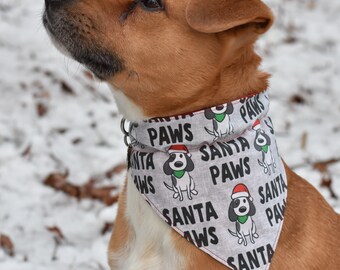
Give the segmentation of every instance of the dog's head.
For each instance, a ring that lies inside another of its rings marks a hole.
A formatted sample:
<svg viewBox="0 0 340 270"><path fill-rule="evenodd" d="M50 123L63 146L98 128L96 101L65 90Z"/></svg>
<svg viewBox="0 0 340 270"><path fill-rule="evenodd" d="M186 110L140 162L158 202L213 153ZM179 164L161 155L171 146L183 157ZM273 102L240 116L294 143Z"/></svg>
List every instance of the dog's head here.
<svg viewBox="0 0 340 270"><path fill-rule="evenodd" d="M264 146L268 146L271 145L271 141L270 137L262 130L260 129L256 131L256 137L254 142L254 146L257 151L261 151Z"/></svg>
<svg viewBox="0 0 340 270"><path fill-rule="evenodd" d="M184 171L189 172L194 170L194 164L189 154L185 153L170 153L170 155L168 159L164 164L163 169L165 174L169 175L173 174L174 171Z"/></svg>
<svg viewBox="0 0 340 270"><path fill-rule="evenodd" d="M246 52L240 52L246 47L250 50L258 35L265 32L272 24L273 16L269 9L259 0L104 0L45 0L46 8L43 17L43 23L57 47L88 68L99 78L106 81L131 101L141 108L147 117L172 115L174 108L190 110L186 105L204 94L204 90L216 88L221 72L243 56ZM211 105L217 104L213 99ZM198 104L189 104L194 107ZM205 94L208 98L210 93Z"/></svg>
<svg viewBox="0 0 340 270"><path fill-rule="evenodd" d="M219 105L205 110L205 117L208 119L212 119L214 118L216 114L227 114L229 115L233 113L234 108L232 103L226 103L228 104Z"/></svg>
<svg viewBox="0 0 340 270"><path fill-rule="evenodd" d="M230 221L234 222L237 221L238 217L241 216L251 216L255 215L256 211L256 209L252 201L249 197L238 197L240 198L233 199L230 204L228 214Z"/></svg>

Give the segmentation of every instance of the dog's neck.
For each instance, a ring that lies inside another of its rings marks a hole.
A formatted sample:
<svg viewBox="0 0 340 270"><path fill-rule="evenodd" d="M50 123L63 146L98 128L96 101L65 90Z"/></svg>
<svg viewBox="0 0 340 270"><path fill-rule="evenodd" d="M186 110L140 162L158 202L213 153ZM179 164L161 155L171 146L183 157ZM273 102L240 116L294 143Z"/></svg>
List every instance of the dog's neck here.
<svg viewBox="0 0 340 270"><path fill-rule="evenodd" d="M129 140L134 148L139 148L153 152L154 150L166 152L172 145L185 143L186 147L197 149L203 144L212 144L217 141L228 142L240 137L246 132L251 129L253 125L267 116L269 108L269 98L266 91L261 93L239 99L202 110L176 116L147 119L132 122L129 129ZM263 151L268 150L263 147Z"/></svg>
<svg viewBox="0 0 340 270"><path fill-rule="evenodd" d="M164 117L176 115L180 115L222 104L248 96L260 93L267 89L269 74L258 70L258 68L261 62L261 58L254 52L252 46L242 52L238 57L228 61L221 65L215 75L209 76L213 78L207 85L203 86L200 89L186 90L193 93L189 98L182 98L180 88L178 94L174 97L176 101L170 100L155 112L145 113L145 109L134 102L121 91L115 90L114 93L118 108L125 118L131 121L137 121L157 117ZM158 92L163 93L167 91L163 89ZM160 102L155 97L154 102Z"/></svg>

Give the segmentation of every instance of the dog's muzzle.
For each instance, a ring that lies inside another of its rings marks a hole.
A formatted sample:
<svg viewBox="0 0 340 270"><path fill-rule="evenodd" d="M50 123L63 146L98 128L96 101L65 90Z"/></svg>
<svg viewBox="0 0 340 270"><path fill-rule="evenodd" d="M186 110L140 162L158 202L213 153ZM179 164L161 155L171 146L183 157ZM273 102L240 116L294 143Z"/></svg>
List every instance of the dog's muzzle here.
<svg viewBox="0 0 340 270"><path fill-rule="evenodd" d="M68 3L72 1L73 0L45 0L45 4L46 10L52 10L59 7L63 6L63 5Z"/></svg>
<svg viewBox="0 0 340 270"><path fill-rule="evenodd" d="M85 13L79 12L78 7L78 2L71 0L45 0L45 11L43 15L43 23L56 47L63 53L84 65L100 79L104 80L115 75L117 73L121 72L124 68L123 60L117 55L110 48L106 48L102 41L106 38L101 36L100 25L97 28L95 18Z"/></svg>

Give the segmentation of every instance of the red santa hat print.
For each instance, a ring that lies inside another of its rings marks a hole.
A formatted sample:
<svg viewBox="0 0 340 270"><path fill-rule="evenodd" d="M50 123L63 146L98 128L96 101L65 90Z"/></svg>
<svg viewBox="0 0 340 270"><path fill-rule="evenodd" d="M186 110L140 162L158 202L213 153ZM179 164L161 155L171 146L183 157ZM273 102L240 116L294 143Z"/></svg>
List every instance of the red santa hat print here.
<svg viewBox="0 0 340 270"><path fill-rule="evenodd" d="M257 119L254 123L252 127L253 130L258 131L256 130L260 129L261 123L259 119Z"/></svg>
<svg viewBox="0 0 340 270"><path fill-rule="evenodd" d="M191 154L189 152L188 148L184 145L172 145L168 150L168 152L169 154L174 153L183 153L188 155L191 156Z"/></svg>
<svg viewBox="0 0 340 270"><path fill-rule="evenodd" d="M242 184L239 184L234 187L231 197L233 200L242 197L248 197L252 202L253 198L250 195L250 193L246 185Z"/></svg>

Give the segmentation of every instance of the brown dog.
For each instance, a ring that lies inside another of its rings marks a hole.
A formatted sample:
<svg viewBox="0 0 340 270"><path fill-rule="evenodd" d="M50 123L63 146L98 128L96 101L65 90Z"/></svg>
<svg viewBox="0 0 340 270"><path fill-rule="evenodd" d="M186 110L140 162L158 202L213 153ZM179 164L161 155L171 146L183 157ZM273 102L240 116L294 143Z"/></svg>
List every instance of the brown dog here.
<svg viewBox="0 0 340 270"><path fill-rule="evenodd" d="M182 114L224 103L264 91L267 87L268 74L259 71L260 57L255 54L253 46L258 36L269 29L273 21L272 12L259 0L100 0L46 0L46 10L43 17L45 26L58 47L86 66L99 78L108 82L113 88L119 109L127 119L133 120ZM158 270L190 269L215 270L227 268L190 244L159 219L137 192L130 178L128 179L120 197L120 206L109 249L109 260L111 269ZM289 186L285 221L276 252L270 269L338 269L340 265L340 218L313 187L286 167ZM305 196L300 196L302 189Z"/></svg>

